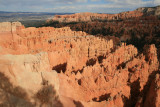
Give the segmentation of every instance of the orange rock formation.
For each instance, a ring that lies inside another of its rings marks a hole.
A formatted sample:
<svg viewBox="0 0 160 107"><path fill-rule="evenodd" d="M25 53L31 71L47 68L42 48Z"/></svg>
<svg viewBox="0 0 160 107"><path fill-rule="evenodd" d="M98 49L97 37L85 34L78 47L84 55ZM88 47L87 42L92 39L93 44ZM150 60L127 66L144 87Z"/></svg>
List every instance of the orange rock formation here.
<svg viewBox="0 0 160 107"><path fill-rule="evenodd" d="M7 22L5 23L0 23L0 68L1 66L0 75L0 105L4 106L8 106L12 105L17 106L25 106L23 105L31 106L72 107L82 106L87 107L105 107L116 106L120 107L137 106L151 106L155 103L155 107L158 107L160 102L158 97L159 93L158 87L159 81L159 73L158 75L159 62L157 58L157 50L154 44L152 45L145 45L143 53L139 53L137 49L132 45L127 45L123 43L119 46L114 46L113 40L93 36L80 31L72 31L69 27L61 28L53 28L49 27L35 28L26 28L18 22L11 23ZM153 98L153 102L149 100Z"/></svg>
<svg viewBox="0 0 160 107"><path fill-rule="evenodd" d="M78 13L70 15L55 15L53 19L53 21L64 22L86 22L98 20L113 20L126 19L134 17L138 17L143 16L143 13L139 11L127 11L129 12L124 12L116 14L106 14L90 13Z"/></svg>

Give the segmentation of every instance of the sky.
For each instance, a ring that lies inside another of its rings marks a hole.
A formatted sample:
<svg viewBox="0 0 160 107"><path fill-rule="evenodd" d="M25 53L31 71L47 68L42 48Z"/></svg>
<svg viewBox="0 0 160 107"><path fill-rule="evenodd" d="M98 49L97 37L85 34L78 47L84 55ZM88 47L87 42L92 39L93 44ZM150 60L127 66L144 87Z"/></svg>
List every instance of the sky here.
<svg viewBox="0 0 160 107"><path fill-rule="evenodd" d="M73 13L86 12L105 13L117 13L125 11L129 11L134 10L139 7L148 7L160 5L160 0L0 0L0 11L4 11L19 12L43 12L62 13Z"/></svg>

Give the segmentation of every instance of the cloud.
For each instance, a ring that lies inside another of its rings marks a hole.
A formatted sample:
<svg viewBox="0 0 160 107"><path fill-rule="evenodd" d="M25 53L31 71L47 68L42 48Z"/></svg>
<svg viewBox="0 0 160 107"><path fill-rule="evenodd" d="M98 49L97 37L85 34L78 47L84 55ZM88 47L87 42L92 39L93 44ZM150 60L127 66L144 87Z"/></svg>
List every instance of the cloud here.
<svg viewBox="0 0 160 107"><path fill-rule="evenodd" d="M102 1L100 0L90 0L93 2Z"/></svg>
<svg viewBox="0 0 160 107"><path fill-rule="evenodd" d="M50 8L60 7L64 7L68 5L68 6L72 6L72 5L85 3L89 0L0 0L0 12L1 10L4 11L32 11L37 12L35 11L42 12L48 10L53 10Z"/></svg>
<svg viewBox="0 0 160 107"><path fill-rule="evenodd" d="M150 4L154 3L153 2L152 0L148 1L138 0L106 0L104 1L108 1L112 2L112 5L116 5L127 6L135 7L140 6L144 6Z"/></svg>
<svg viewBox="0 0 160 107"><path fill-rule="evenodd" d="M86 2L89 0L0 0L0 4L3 5L19 5L20 4L25 6L26 5L50 5L48 4L53 5L61 4L64 5L62 4L75 3L79 3Z"/></svg>
<svg viewBox="0 0 160 107"><path fill-rule="evenodd" d="M160 5L160 0L154 0L154 4L156 5Z"/></svg>
<svg viewBox="0 0 160 107"><path fill-rule="evenodd" d="M139 7L152 6L156 6L154 5L160 4L160 0L0 0L0 11L24 11L43 12L81 12L92 12L111 13L117 13L119 12L133 10Z"/></svg>

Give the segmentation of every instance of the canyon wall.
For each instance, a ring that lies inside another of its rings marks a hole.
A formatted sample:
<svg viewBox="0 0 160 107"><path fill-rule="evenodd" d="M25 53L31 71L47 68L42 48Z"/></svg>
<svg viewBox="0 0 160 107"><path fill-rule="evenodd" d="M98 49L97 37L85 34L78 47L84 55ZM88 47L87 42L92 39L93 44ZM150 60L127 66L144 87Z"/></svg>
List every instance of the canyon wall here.
<svg viewBox="0 0 160 107"><path fill-rule="evenodd" d="M160 6L156 6L158 7L145 7L139 8L133 11L121 12L122 13L112 14L107 14L91 13L88 12L84 13L79 13L68 15L55 15L52 20L52 21L65 22L63 23L78 22L85 22L100 21L114 20L118 20L134 18L144 16L149 16L151 15L160 16ZM50 21L49 19L48 22Z"/></svg>
<svg viewBox="0 0 160 107"><path fill-rule="evenodd" d="M1 66L0 75L1 76L0 83L0 93L1 98L0 105L4 106L8 106L12 105L17 106L38 106L72 107L82 106L87 107L108 107L112 106L125 107L132 106L143 107L143 106L155 104L155 107L159 107L159 100L157 96L159 93L158 88L153 90L154 87L158 87L159 75L159 62L157 56L157 50L154 44L150 45L145 45L144 51L140 53L134 45L126 45L126 43L122 43L118 45L115 45L112 39L97 37L93 36L81 31L72 31L69 27L59 28L46 27L36 28L32 27L30 28L26 28L21 25L16 27L15 32L6 29L13 26L11 23L0 23L0 26L3 26L0 31L0 68ZM149 101L150 98L154 99L153 102Z"/></svg>
<svg viewBox="0 0 160 107"><path fill-rule="evenodd" d="M124 12L116 14L106 14L90 13L78 13L70 15L55 15L53 19L53 21L64 22L66 23L71 22L89 22L99 20L103 21L110 20L115 20L126 19L130 18L143 16L143 13L139 11L127 11L129 12Z"/></svg>

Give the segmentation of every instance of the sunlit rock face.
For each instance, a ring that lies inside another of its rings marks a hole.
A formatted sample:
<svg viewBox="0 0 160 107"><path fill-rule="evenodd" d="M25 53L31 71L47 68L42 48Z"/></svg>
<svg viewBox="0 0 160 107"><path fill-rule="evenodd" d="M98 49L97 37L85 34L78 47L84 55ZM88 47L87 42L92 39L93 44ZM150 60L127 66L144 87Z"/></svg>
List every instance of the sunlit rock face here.
<svg viewBox="0 0 160 107"><path fill-rule="evenodd" d="M89 12L83 13L78 13L70 15L55 15L53 19L53 21L64 22L89 22L99 20L103 21L110 20L115 20L126 19L134 17L138 17L143 16L143 13L139 11L127 11L129 12L124 12L116 14L106 14L90 13Z"/></svg>
<svg viewBox="0 0 160 107"><path fill-rule="evenodd" d="M154 15L156 16L160 16L160 6L156 6L158 7L145 7L139 8L133 11L123 12L115 14L105 14L91 13L87 12L83 13L79 13L68 15L55 15L53 19L51 20L55 21L68 23L69 22L86 22L97 21L95 20L99 21L114 20L119 20L133 18L144 16Z"/></svg>
<svg viewBox="0 0 160 107"><path fill-rule="evenodd" d="M78 107L76 106L85 107L106 107L115 106L119 107L138 106L136 107L145 106L150 106L155 105L155 107L159 106L158 96L159 94L158 88L159 74L159 62L157 58L157 50L154 44L150 45L145 45L144 52L139 52L135 46L131 45L126 45L126 43L122 43L118 46L114 45L113 40L111 39L96 37L80 31L72 31L69 27L61 28L44 27L40 28L26 28L18 22L14 23L4 22L6 23L0 23L0 74L0 105L5 106L26 106L59 107ZM149 100L153 98L153 102Z"/></svg>

